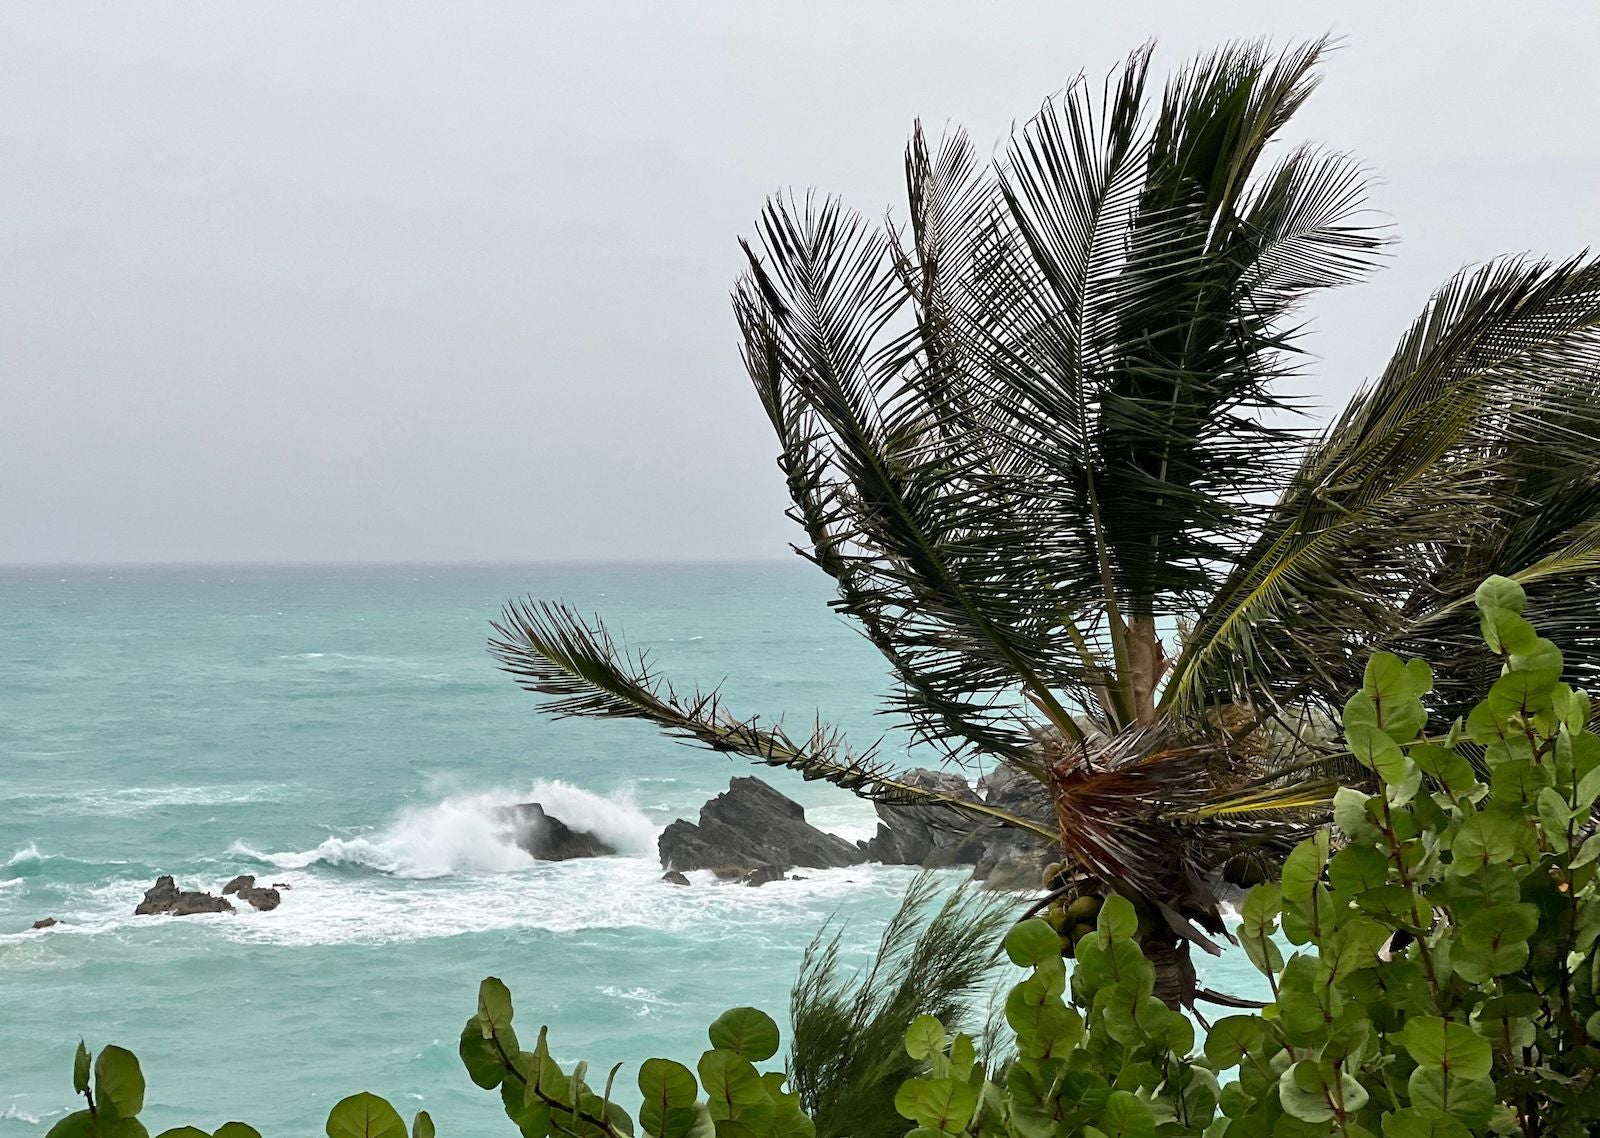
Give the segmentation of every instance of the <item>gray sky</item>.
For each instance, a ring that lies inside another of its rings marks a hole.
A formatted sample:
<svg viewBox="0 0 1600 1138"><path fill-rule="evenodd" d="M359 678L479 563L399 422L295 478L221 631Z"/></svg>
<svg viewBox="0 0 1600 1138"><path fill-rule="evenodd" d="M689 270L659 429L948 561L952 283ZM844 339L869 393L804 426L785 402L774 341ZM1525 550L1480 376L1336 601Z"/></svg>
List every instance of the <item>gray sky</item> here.
<svg viewBox="0 0 1600 1138"><path fill-rule="evenodd" d="M767 429L740 369L726 293L739 264L735 241L773 188L819 185L874 213L899 198L901 152L911 119L962 122L985 148L1081 69L1100 76L1148 36L1160 38L1159 69L1233 35L1307 36L1330 28L1347 39L1293 133L1356 152L1382 180L1372 197L1402 241L1386 272L1319 305L1320 401L1331 407L1374 370L1432 289L1457 267L1504 252L1569 254L1600 238L1600 4L1567 4L1013 3L476 3L82 3L3 0L0 24L0 562L780 557L791 534Z"/></svg>

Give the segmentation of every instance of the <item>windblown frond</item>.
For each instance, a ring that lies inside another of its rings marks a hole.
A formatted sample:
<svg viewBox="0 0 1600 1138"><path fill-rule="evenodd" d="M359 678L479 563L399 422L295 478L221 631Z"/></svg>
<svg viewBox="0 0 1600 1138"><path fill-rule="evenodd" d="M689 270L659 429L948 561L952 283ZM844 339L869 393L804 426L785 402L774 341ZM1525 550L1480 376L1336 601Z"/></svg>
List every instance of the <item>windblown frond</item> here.
<svg viewBox="0 0 1600 1138"><path fill-rule="evenodd" d="M795 770L808 780L823 780L869 799L895 805L936 805L990 824L1003 824L1053 839L1053 830L986 804L898 780L868 752L859 755L852 752L839 734L818 722L806 738L792 737L779 722L768 725L735 717L724 708L717 692L681 694L652 667L647 655L620 650L601 622L588 623L564 606L529 601L509 604L493 627L496 633L489 649L524 689L552 698L542 709L556 717L631 718L653 723L675 737L723 752L738 754L765 765Z"/></svg>
<svg viewBox="0 0 1600 1138"><path fill-rule="evenodd" d="M1189 638L1165 697L1167 709L1181 713L1215 700L1242 698L1268 709L1308 698L1333 706L1357 685L1366 658L1378 648L1425 654L1472 691L1477 627L1463 607L1477 581L1491 573L1527 576L1532 596L1587 603L1550 606L1547 618L1567 618L1576 676L1600 671L1600 640L1593 632L1600 498L1600 262L1583 257L1563 263L1504 261L1459 276L1438 292L1401 344L1385 373L1309 450L1253 549L1216 593ZM1446 710L1459 703L1446 692Z"/></svg>
<svg viewBox="0 0 1600 1138"><path fill-rule="evenodd" d="M1285 454L1283 432L1259 425L1260 412L1278 406L1269 385L1293 363L1291 311L1309 293L1359 276L1378 240L1355 221L1361 178L1344 159L1300 150L1258 176L1262 152L1310 90L1321 43L1274 57L1258 44L1226 48L1177 77L1152 116L1145 105L1149 50L1139 52L1098 92L1081 81L1043 107L993 169L981 169L962 135L931 152L919 129L908 152L909 244L897 230L881 233L834 201L770 201L735 298L749 371L782 445L781 464L813 559L839 583L838 608L857 620L902 681L895 705L921 738L1028 762L1027 705L1068 738L1079 731L1068 704L1115 727L1149 720L1162 667L1152 621L1160 608L1204 585L1258 523L1254 502Z"/></svg>

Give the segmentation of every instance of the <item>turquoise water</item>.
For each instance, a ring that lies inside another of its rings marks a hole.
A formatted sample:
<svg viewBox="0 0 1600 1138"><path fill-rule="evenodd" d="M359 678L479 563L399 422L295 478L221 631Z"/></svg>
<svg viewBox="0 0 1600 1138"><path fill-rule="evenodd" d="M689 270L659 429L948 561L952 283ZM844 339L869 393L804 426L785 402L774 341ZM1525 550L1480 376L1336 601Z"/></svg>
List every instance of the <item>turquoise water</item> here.
<svg viewBox="0 0 1600 1138"><path fill-rule="evenodd" d="M0 1138L41 1134L71 1105L70 1060L77 1038L132 1047L145 1064L149 1127L246 1119L268 1134L318 1134L328 1107L346 1092L371 1089L409 1111L427 1107L445 1135L502 1131L497 1097L470 1086L454 1050L483 975L501 975L517 996L519 1024L549 1023L556 1057L602 1068L659 1054L698 1055L706 1022L728 1005L754 1003L781 1015L802 948L831 916L846 920L851 944L869 945L911 874L870 865L755 890L700 881L690 890L659 884L654 834L750 767L664 740L642 724L548 721L486 656L487 622L513 594L560 597L603 614L677 680L723 680L731 710L825 716L866 744L887 726L874 712L888 679L875 651L826 609L826 582L798 561L792 565L101 569L0 569ZM529 862L489 821L494 806L530 799L613 840L620 857L554 864ZM159 873L213 892L237 872L291 885L278 911L170 919L133 918L132 908ZM780 772L762 772L825 827L855 838L872 831L871 809L844 793ZM23 930L46 915L63 923L42 934Z"/></svg>

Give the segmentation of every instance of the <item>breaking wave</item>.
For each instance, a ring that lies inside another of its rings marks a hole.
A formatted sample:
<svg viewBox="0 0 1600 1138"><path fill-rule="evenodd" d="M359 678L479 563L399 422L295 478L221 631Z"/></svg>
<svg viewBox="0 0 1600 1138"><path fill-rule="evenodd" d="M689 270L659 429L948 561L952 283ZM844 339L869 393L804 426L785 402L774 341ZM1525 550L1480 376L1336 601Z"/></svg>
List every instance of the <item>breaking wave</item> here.
<svg viewBox="0 0 1600 1138"><path fill-rule="evenodd" d="M431 878L462 874L510 873L528 869L534 864L528 854L515 844L512 821L505 809L517 803L535 801L574 830L587 831L625 855L653 856L658 829L627 795L600 796L560 781L541 781L524 792L501 790L447 797L430 805L405 809L387 826L369 835L328 838L310 850L264 853L237 842L230 851L281 869L303 869L316 864L349 867L409 878Z"/></svg>

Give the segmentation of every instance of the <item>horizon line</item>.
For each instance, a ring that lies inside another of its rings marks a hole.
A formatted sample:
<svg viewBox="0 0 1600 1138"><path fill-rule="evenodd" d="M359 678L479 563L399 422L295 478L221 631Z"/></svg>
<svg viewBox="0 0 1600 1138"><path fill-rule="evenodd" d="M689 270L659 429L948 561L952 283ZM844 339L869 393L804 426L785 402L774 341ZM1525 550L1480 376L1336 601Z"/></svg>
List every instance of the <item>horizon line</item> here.
<svg viewBox="0 0 1600 1138"><path fill-rule="evenodd" d="M0 560L0 572L19 570L83 570L305 568L495 568L622 566L626 565L664 567L786 564L791 558L771 556L765 557L690 558L641 558L615 557L448 559L287 559L265 560L224 559L166 560L156 561L134 560L73 561L69 560L20 561Z"/></svg>

